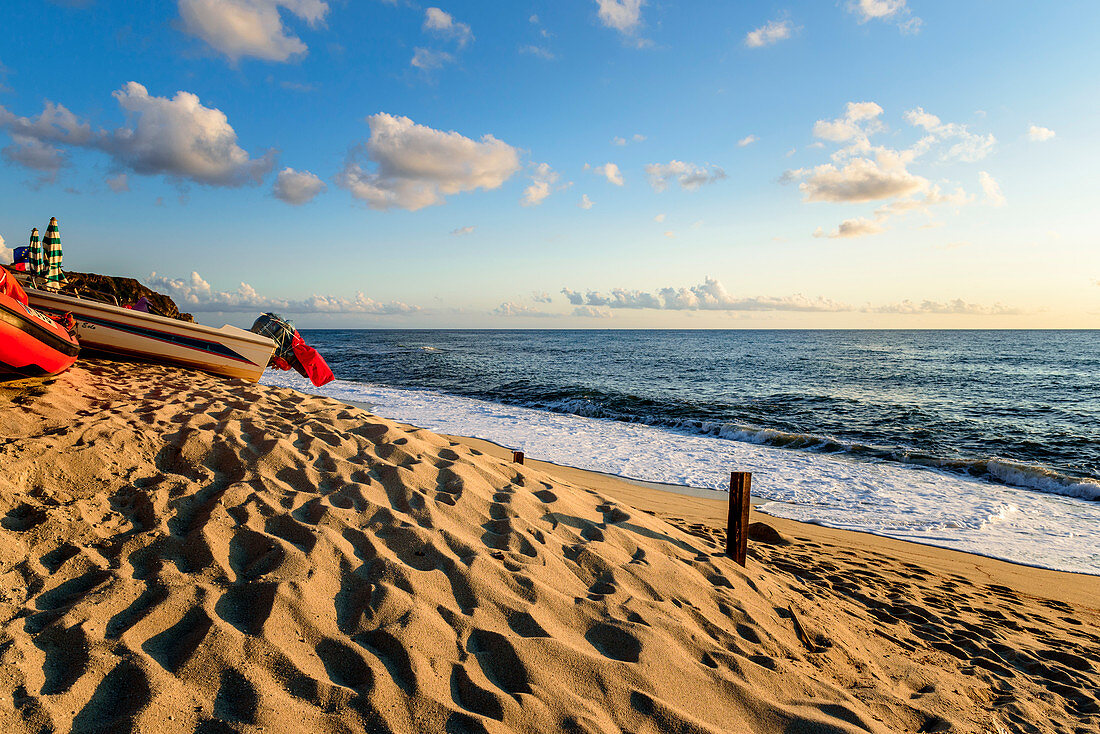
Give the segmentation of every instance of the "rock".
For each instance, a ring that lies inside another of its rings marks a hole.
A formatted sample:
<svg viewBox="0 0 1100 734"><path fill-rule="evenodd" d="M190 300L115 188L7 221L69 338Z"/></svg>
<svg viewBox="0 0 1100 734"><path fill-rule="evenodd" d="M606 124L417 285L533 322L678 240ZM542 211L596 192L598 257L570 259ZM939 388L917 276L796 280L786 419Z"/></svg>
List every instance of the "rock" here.
<svg viewBox="0 0 1100 734"><path fill-rule="evenodd" d="M66 271L69 287L78 293L89 292L113 296L121 306L136 303L142 296L146 297L153 311L157 314L184 321L193 322L193 316L188 313L181 313L175 303L170 297L152 290L133 278L108 276L104 275Z"/></svg>
<svg viewBox="0 0 1100 734"><path fill-rule="evenodd" d="M791 541L783 536L775 529L769 525L763 522L754 522L749 525L747 535L749 539L758 542L777 545L788 545Z"/></svg>

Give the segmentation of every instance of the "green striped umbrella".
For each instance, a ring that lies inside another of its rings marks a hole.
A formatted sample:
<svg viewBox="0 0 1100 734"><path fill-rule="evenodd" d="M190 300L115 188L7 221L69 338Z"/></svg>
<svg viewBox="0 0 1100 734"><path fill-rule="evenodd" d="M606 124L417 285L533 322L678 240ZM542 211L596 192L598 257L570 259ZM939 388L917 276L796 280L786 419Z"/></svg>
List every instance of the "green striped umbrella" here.
<svg viewBox="0 0 1100 734"><path fill-rule="evenodd" d="M45 258L45 270L44 274L47 288L58 289L67 281L61 268L63 256L58 226L56 217L51 217L46 233L43 239L43 247Z"/></svg>
<svg viewBox="0 0 1100 734"><path fill-rule="evenodd" d="M29 274L36 277L45 273L45 258L44 253L39 241L38 228L32 228L28 249L28 258L27 265Z"/></svg>

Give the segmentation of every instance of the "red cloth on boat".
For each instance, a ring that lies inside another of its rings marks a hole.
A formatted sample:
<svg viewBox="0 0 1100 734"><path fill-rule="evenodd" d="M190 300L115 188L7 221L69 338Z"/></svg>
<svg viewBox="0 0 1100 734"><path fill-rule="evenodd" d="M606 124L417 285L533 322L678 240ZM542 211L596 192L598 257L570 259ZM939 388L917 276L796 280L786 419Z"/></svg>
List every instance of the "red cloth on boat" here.
<svg viewBox="0 0 1100 734"><path fill-rule="evenodd" d="M307 345L296 331L292 341L293 352L304 369L304 376L308 377L315 386L320 387L334 379L334 375L322 356L313 348Z"/></svg>
<svg viewBox="0 0 1100 734"><path fill-rule="evenodd" d="M282 358L278 356L274 356L271 361L272 365L283 371L288 371L291 369L291 365L287 361Z"/></svg>
<svg viewBox="0 0 1100 734"><path fill-rule="evenodd" d="M28 305L28 299L26 293L18 282L7 271L4 267L0 267L0 293L10 297L24 305Z"/></svg>

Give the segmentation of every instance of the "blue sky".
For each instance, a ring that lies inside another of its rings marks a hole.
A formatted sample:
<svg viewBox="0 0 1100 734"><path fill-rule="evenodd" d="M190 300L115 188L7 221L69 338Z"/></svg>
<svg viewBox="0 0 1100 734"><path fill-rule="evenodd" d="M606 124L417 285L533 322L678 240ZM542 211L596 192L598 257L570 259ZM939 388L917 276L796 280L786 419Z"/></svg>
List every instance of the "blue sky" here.
<svg viewBox="0 0 1100 734"><path fill-rule="evenodd" d="M1096 327L1100 322L1100 253L1095 232L1099 152L1095 3L859 1L770 3L601 0L419 4L400 0L178 0L156 3L13 0L0 13L0 257L57 215L69 268L134 276L171 294L204 323L248 323L259 310L283 310L301 326L613 327Z"/></svg>

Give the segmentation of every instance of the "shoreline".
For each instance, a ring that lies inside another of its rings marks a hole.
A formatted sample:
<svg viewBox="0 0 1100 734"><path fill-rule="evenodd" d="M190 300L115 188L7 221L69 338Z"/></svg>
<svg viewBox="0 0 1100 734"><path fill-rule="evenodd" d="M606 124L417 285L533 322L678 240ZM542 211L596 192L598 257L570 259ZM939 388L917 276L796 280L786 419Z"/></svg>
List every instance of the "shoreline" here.
<svg viewBox="0 0 1100 734"><path fill-rule="evenodd" d="M896 539L868 532L835 528L783 518L760 512L755 507L763 502L755 497L750 512L750 522L765 522L787 537L797 537L813 542L824 541L837 548L865 548L884 551L901 559L928 564L941 573L975 572L988 579L990 583L1013 587L1033 596L1050 598L1100 610L1100 575L1060 571L993 558L978 554ZM685 523L704 524L724 540L728 503L727 499L695 496L672 489L673 485L662 485L546 462L526 455L525 463L572 483L591 487L644 511L652 511L665 518L678 518ZM501 459L510 460L512 450L484 439L446 434L448 438ZM694 490L698 492L721 492L717 490Z"/></svg>
<svg viewBox="0 0 1100 734"><path fill-rule="evenodd" d="M1003 559L979 553L895 538L870 531L831 527L827 525L790 519L758 511L758 507L772 501L753 495L750 499L750 522L763 522L779 529L783 527L811 535L824 534L837 544L888 546L894 544L899 553L913 546L926 551L910 553L915 557L955 558L952 562L941 565L953 567L973 559L976 568L1001 582L1023 583L1039 595L1057 592L1077 579L1088 579L1080 586L1087 590L1084 594L1069 594L1079 603L1089 600L1094 607L1100 606L1100 574L1100 569L1095 573L1065 571ZM653 506L660 507L664 515L671 514L671 500L656 501L656 497L637 490L645 490L691 499L699 502L681 500L681 514L687 512L695 522L701 522L717 532L725 533L728 496L726 492L643 480L542 460L525 455L525 461L563 479L576 483L595 482L618 499L634 503L642 509ZM510 460L513 449L488 439L454 434L439 434L505 460ZM374 404L339 398L331 398L373 414ZM1050 573L1049 579L1020 581L1032 570L1041 577ZM398 422L420 430L430 430L411 424ZM324 396L299 391L302 395Z"/></svg>

